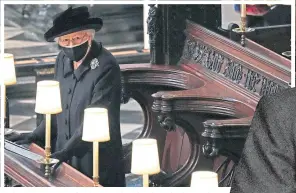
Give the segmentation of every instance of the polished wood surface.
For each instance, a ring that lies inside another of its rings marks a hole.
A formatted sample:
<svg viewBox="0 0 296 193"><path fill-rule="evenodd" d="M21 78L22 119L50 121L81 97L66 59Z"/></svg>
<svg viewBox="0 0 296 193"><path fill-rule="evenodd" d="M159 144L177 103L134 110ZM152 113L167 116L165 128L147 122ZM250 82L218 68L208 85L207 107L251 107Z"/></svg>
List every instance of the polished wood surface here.
<svg viewBox="0 0 296 193"><path fill-rule="evenodd" d="M44 177L43 171L38 163L22 156L9 151L5 150L4 155L5 153L5 174L23 186L30 187L93 187L93 181L89 178L85 176L81 173L65 163L62 163L56 171L55 175L50 179ZM29 150L40 155L44 155L44 150L35 144L31 144L29 147Z"/></svg>

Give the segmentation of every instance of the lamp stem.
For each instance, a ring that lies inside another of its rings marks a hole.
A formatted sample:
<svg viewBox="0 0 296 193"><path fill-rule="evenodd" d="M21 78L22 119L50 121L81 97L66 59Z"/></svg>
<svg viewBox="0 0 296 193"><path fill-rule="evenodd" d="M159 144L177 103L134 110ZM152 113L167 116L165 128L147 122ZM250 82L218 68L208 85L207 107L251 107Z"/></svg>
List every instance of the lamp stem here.
<svg viewBox="0 0 296 193"><path fill-rule="evenodd" d="M240 25L242 33L241 34L241 45L244 46L245 46L245 40L246 24L246 6L247 5L243 4L241 6L241 27Z"/></svg>
<svg viewBox="0 0 296 193"><path fill-rule="evenodd" d="M3 115L5 121L6 115L6 86L7 85L3 84L3 94L2 99L4 102L4 110Z"/></svg>
<svg viewBox="0 0 296 193"><path fill-rule="evenodd" d="M246 4L241 4L241 17L246 17Z"/></svg>
<svg viewBox="0 0 296 193"><path fill-rule="evenodd" d="M51 153L51 116L50 114L46 114L46 139L45 144L46 158L49 158Z"/></svg>
<svg viewBox="0 0 296 193"><path fill-rule="evenodd" d="M143 187L149 187L149 175L147 174L143 174Z"/></svg>
<svg viewBox="0 0 296 193"><path fill-rule="evenodd" d="M50 161L51 149L51 115L49 114L44 115L46 116L46 131L45 136L46 134L45 139L45 163L46 161L45 168L45 176L47 176L47 178L50 174L50 170L49 165Z"/></svg>
<svg viewBox="0 0 296 193"><path fill-rule="evenodd" d="M94 186L97 187L98 187L99 183L99 142L95 141L93 143L93 176Z"/></svg>

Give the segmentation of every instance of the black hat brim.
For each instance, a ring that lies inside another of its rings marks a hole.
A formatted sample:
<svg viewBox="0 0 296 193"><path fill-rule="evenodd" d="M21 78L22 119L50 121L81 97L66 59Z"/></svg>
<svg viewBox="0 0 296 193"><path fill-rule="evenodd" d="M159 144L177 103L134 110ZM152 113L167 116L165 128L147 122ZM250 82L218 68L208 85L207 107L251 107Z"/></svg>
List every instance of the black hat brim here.
<svg viewBox="0 0 296 193"><path fill-rule="evenodd" d="M103 24L103 22L101 18L89 18L87 22L85 22L82 26L81 24L79 25L71 26L65 29L59 29L55 26L54 26L47 31L44 35L45 40L49 42L54 42L55 40L55 38L72 33L79 31L91 29L95 30L97 32L102 28Z"/></svg>

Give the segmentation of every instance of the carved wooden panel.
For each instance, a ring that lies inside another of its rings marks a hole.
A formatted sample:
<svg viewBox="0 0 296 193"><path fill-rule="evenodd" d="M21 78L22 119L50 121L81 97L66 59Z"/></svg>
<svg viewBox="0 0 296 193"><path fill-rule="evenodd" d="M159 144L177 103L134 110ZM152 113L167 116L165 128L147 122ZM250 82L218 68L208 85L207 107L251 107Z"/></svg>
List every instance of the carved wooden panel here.
<svg viewBox="0 0 296 193"><path fill-rule="evenodd" d="M187 38L184 48L183 59L188 60L187 63L191 64L202 65L207 69L222 76L243 87L261 96L278 92L284 89L284 88L288 86L281 83L277 83L262 74L255 71L243 65L243 62L236 60L226 56L223 52L215 49L196 40L192 36Z"/></svg>
<svg viewBox="0 0 296 193"><path fill-rule="evenodd" d="M274 53L273 55L260 45L256 44L250 40L247 41L251 47L258 52L255 52L247 48L241 47L240 45L199 26L188 21L186 30L187 36L183 52L183 56L179 63L182 64L190 64L201 65L206 69L222 77L227 79L245 89L260 96L270 94L281 91L283 89L289 87L290 77L290 71L286 66L291 66L288 59ZM269 55L261 55L264 53ZM273 74L269 73L273 70Z"/></svg>

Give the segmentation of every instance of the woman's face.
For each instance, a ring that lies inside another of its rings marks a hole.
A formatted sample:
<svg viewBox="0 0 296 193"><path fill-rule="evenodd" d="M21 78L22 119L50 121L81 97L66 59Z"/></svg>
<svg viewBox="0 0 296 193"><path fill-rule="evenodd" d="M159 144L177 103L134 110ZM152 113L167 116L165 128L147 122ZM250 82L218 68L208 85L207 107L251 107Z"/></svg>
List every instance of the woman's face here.
<svg viewBox="0 0 296 193"><path fill-rule="evenodd" d="M88 41L90 42L91 40L91 34L87 31L80 31L76 32L59 37L58 42L58 44L62 47L74 47L80 45L85 42Z"/></svg>

